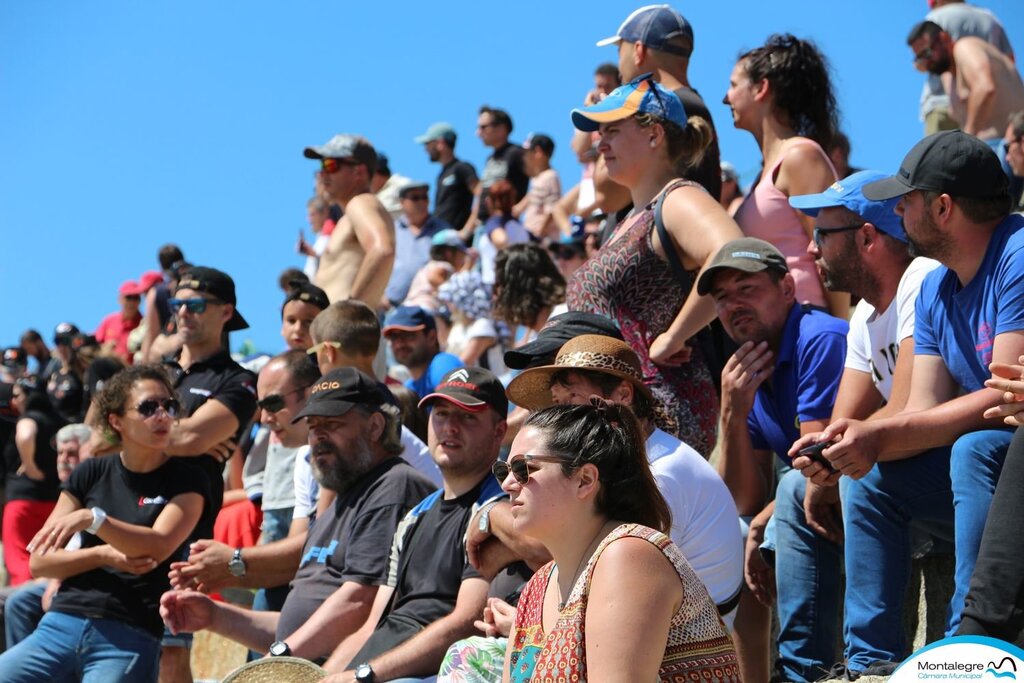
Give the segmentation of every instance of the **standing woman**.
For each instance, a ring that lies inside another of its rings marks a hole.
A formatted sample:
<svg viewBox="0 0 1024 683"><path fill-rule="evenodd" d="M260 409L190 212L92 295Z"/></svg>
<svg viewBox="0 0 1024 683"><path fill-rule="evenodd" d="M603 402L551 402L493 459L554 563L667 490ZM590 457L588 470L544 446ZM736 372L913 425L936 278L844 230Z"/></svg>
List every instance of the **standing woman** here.
<svg viewBox="0 0 1024 683"><path fill-rule="evenodd" d="M770 36L765 45L741 55L732 72L728 91L722 102L732 108L734 127L751 132L760 148L763 159L761 175L734 215L745 235L762 239L775 245L784 255L795 281L798 301L829 308L834 315L847 318L850 296L845 293L826 294L813 258L806 250L813 236L813 220L792 208L788 202L790 196L822 192L838 178L826 152L837 129L837 107L826 60L813 43L786 34Z"/></svg>
<svg viewBox="0 0 1024 683"><path fill-rule="evenodd" d="M26 681L145 682L157 681L163 625L158 612L160 595L169 589L168 574L171 559L179 557L204 508L205 480L189 465L164 453L179 406L165 371L157 365L139 365L123 370L109 380L97 397L97 426L119 443L120 453L84 461L71 474L50 517L29 545L32 574L62 580L61 586L35 633L0 656L0 680L9 683ZM70 539L81 531L81 547L77 550L64 549Z"/></svg>
<svg viewBox="0 0 1024 683"><path fill-rule="evenodd" d="M595 679L625 681L738 681L738 667L732 642L704 585L667 535L672 516L653 479L637 421L628 407L604 403L580 406L557 405L531 414L513 442L508 462L497 462L493 470L510 496L515 532L540 540L555 560L539 569L523 589L506 653L504 683L586 680L590 671Z"/></svg>
<svg viewBox="0 0 1024 683"><path fill-rule="evenodd" d="M677 178L678 160L685 158L696 164L710 144L714 133L704 119L688 116L676 95L653 81L649 73L619 87L598 104L572 111L572 121L579 130L600 132L598 150L604 157L609 178L629 189L634 207L599 251L571 276L567 289L568 310L594 312L614 320L641 361L645 383L667 410L657 425L708 457L715 444L718 401L707 359L691 339L716 317L712 299L696 294L693 285L705 265L724 244L743 235L719 203L698 184ZM664 232L657 230L656 211L660 206Z"/></svg>

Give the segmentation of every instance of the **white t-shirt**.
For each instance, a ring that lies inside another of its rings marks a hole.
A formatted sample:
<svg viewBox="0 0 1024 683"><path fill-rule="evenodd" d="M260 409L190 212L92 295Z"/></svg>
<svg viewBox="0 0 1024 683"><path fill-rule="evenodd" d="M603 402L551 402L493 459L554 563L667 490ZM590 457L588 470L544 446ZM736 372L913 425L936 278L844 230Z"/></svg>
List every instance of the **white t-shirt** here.
<svg viewBox="0 0 1024 683"><path fill-rule="evenodd" d="M295 499L292 518L297 519L307 518L315 511L319 494L319 485L313 475L310 463L310 452L308 448L297 456L294 463L294 483ZM443 484L440 471L432 459L426 445L403 425L401 429L401 442L404 448L401 457L440 488Z"/></svg>
<svg viewBox="0 0 1024 683"><path fill-rule="evenodd" d="M915 304L922 281L926 274L940 265L937 261L919 256L911 262L901 278L895 297L885 311L878 313L871 304L863 300L859 302L850 320L845 367L870 374L874 385L887 402L890 398L899 345L905 338L913 336L915 320Z"/></svg>
<svg viewBox="0 0 1024 683"><path fill-rule="evenodd" d="M735 596L743 580L743 544L737 529L738 514L732 497L724 482L714 468L690 446L659 429L655 429L646 442L647 456L656 482L671 511L673 520L671 538L705 585L713 601L719 604L726 602Z"/></svg>

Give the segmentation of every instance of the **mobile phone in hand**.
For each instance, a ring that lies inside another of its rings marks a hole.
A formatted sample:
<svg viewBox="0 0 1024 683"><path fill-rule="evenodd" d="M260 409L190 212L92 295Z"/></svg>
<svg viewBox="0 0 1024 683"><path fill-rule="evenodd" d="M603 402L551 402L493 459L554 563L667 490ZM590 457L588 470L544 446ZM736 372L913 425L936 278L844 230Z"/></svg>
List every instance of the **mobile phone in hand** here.
<svg viewBox="0 0 1024 683"><path fill-rule="evenodd" d="M826 457L822 455L822 451L831 445L831 442L821 442L804 448L798 451L798 456L804 456L809 458L813 461L820 464L830 472L835 472L837 471L832 464Z"/></svg>

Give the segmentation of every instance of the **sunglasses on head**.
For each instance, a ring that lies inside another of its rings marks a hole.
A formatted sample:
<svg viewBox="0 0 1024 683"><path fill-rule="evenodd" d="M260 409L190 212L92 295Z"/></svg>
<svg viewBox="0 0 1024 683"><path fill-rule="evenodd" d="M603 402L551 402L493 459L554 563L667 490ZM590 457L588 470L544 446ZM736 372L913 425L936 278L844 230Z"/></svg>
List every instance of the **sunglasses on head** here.
<svg viewBox="0 0 1024 683"><path fill-rule="evenodd" d="M321 161L321 170L326 173L331 174L338 172L343 166L353 167L359 165L357 162L351 160L332 158L323 158Z"/></svg>
<svg viewBox="0 0 1024 683"><path fill-rule="evenodd" d="M220 305L222 303L216 300L197 297L198 298L185 299L173 298L168 301L172 311L177 311L184 305L189 313L200 314L206 311L208 304Z"/></svg>
<svg viewBox="0 0 1024 683"><path fill-rule="evenodd" d="M180 404L177 398L170 397L162 399L148 399L141 402L136 406L137 412L145 418L153 417L157 412L161 408L172 418L176 418L180 411Z"/></svg>
<svg viewBox="0 0 1024 683"><path fill-rule="evenodd" d="M304 391L308 387L301 387L282 394L272 394L268 395L262 399L256 402L259 408L268 412L275 413L284 409L286 404L285 397Z"/></svg>
<svg viewBox="0 0 1024 683"><path fill-rule="evenodd" d="M529 470L528 465L529 461L550 462L566 462L566 458L559 456L552 456L528 454L517 454L506 461L496 461L492 467L492 472L500 484L504 482L510 473L514 476L516 481L521 485L525 485L529 480Z"/></svg>

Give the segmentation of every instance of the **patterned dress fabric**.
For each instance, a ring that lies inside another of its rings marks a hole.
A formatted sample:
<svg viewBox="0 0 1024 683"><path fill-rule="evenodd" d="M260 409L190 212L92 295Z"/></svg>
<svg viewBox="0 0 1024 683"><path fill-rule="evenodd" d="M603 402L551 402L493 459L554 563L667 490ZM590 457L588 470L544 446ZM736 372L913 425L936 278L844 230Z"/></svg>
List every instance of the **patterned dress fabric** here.
<svg viewBox="0 0 1024 683"><path fill-rule="evenodd" d="M659 335L667 330L693 288L698 271L687 271L685 280L681 282L675 277L671 265L654 250L652 236L655 230L654 201L622 222L607 243L571 276L567 289L567 304L570 311L585 311L603 315L617 322L625 340L640 358L646 385L665 410L656 418L657 426L688 444L707 458L715 445L719 405L708 365L699 347L694 344L691 360L679 367L658 366L648 356L649 347ZM678 181L666 188L666 193L685 185L700 187L692 182Z"/></svg>
<svg viewBox="0 0 1024 683"><path fill-rule="evenodd" d="M442 662L437 679L437 683L501 683L507 642L507 638L493 638L482 636L474 636L457 642L449 648Z"/></svg>
<svg viewBox="0 0 1024 683"><path fill-rule="evenodd" d="M546 564L528 582L520 598L513 636L511 641L510 676L512 683L574 683L587 681L585 634L586 612L593 572L600 555L609 544L623 537L641 538L657 546L678 571L684 592L683 603L671 620L667 645L659 671L660 683L736 682L740 680L736 654L731 640L704 586L677 548L666 535L639 524L625 524L616 528L600 544L570 594L567 603L551 633L544 633L542 622L544 595L555 563Z"/></svg>

